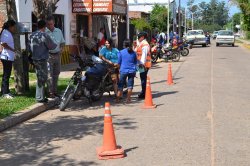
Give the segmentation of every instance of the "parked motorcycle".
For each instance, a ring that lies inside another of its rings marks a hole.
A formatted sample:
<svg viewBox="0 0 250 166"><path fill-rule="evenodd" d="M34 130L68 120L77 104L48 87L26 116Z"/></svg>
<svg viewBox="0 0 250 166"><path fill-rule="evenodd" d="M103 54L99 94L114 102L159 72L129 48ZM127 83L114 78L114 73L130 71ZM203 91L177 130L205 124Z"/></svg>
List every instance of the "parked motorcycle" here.
<svg viewBox="0 0 250 166"><path fill-rule="evenodd" d="M183 41L178 43L178 48L179 50L181 55L183 56L187 56L189 53L189 44L186 43L186 41Z"/></svg>
<svg viewBox="0 0 250 166"><path fill-rule="evenodd" d="M90 60L90 58L87 58L83 60L79 57L75 55L73 57L79 64L79 68L77 68L74 74L70 80L66 89L61 99L61 101L59 107L59 108L62 112L67 106L72 99L72 98L77 99L78 99L82 96L86 97L91 105L93 101L99 101L102 97L104 92L108 92L110 94L111 91L113 91L113 84L112 80L111 75L114 71L110 66L99 58L93 55ZM84 76L82 72L86 67L87 69Z"/></svg>
<svg viewBox="0 0 250 166"><path fill-rule="evenodd" d="M180 51L179 53L178 48L172 48L171 46L169 47L163 46L159 44L156 44L156 46L152 47L151 52L151 58L153 63L156 63L158 59L164 59L165 61L172 60L174 62L176 62L180 60Z"/></svg>

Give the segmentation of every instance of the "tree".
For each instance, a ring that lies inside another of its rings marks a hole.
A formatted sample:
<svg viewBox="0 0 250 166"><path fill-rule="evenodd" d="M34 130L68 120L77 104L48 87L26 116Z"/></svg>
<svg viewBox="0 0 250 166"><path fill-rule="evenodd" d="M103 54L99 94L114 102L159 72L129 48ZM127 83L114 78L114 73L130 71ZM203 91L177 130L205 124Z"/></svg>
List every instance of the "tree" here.
<svg viewBox="0 0 250 166"><path fill-rule="evenodd" d="M139 19L134 19L130 22L133 24L137 30L142 31L145 29L151 29L151 26L150 25L145 18L141 18Z"/></svg>
<svg viewBox="0 0 250 166"><path fill-rule="evenodd" d="M54 1L48 0L33 0L34 12L35 16L40 19L44 19L48 16L52 15L56 10L57 8L57 2L58 4L59 0L52 0Z"/></svg>
<svg viewBox="0 0 250 166"><path fill-rule="evenodd" d="M151 11L150 18L150 24L152 28L156 29L156 28L160 30L161 31L167 31L168 23L167 19L168 15L168 10L165 6L157 4L156 3L153 7L153 10Z"/></svg>
<svg viewBox="0 0 250 166"><path fill-rule="evenodd" d="M196 27L197 27L204 30L205 31L209 31L209 32L221 29L223 26L227 24L228 20L228 9L226 6L224 1L222 2L218 2L218 0L212 0L208 3L204 2L200 2L195 10L194 9L193 7L189 7L189 10L193 12L195 15L195 23ZM188 5L190 5L194 6L193 2L195 1L193 0L189 0L188 3Z"/></svg>
<svg viewBox="0 0 250 166"><path fill-rule="evenodd" d="M249 40L250 38L250 5L249 0L233 0L234 3L238 5L237 6L241 9L242 15L242 19L243 23L242 27L245 32L246 32L246 36Z"/></svg>

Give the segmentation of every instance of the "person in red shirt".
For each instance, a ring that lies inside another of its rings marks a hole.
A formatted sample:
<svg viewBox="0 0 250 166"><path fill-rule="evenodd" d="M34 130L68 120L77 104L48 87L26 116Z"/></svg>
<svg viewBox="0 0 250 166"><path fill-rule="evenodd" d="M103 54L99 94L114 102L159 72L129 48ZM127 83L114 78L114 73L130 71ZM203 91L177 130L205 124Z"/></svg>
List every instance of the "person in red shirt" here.
<svg viewBox="0 0 250 166"><path fill-rule="evenodd" d="M104 46L106 41L104 33L105 33L105 32L104 28L100 28L100 32L99 32L97 37L98 41L98 50L99 50Z"/></svg>

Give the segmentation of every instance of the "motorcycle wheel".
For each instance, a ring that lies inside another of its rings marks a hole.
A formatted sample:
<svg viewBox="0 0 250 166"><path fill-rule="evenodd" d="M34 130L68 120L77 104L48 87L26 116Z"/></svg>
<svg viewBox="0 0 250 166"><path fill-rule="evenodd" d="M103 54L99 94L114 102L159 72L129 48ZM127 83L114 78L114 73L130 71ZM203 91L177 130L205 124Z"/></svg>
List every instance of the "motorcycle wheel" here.
<svg viewBox="0 0 250 166"><path fill-rule="evenodd" d="M94 101L98 101L102 98L103 94L103 91L99 89L98 89L94 91L93 91L91 96L91 100Z"/></svg>
<svg viewBox="0 0 250 166"><path fill-rule="evenodd" d="M59 106L59 110L62 111L64 111L67 106L72 98L73 98L74 94L76 89L78 89L79 84L78 84L75 86L71 84L69 84L66 89L66 92L65 90L63 97L62 95L61 101Z"/></svg>
<svg viewBox="0 0 250 166"><path fill-rule="evenodd" d="M189 53L189 49L185 48L181 51L181 55L183 56L187 56Z"/></svg>
<svg viewBox="0 0 250 166"><path fill-rule="evenodd" d="M175 51L172 53L172 61L174 62L178 62L180 59L180 53Z"/></svg>
<svg viewBox="0 0 250 166"><path fill-rule="evenodd" d="M158 59L158 55L156 53L152 53L151 57L152 61L152 63L156 63Z"/></svg>

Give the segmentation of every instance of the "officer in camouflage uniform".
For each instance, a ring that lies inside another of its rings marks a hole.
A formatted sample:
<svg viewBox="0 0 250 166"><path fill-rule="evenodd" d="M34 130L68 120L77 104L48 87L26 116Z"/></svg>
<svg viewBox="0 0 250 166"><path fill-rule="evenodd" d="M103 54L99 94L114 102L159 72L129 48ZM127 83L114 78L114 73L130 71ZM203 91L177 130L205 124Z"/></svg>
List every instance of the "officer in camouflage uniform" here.
<svg viewBox="0 0 250 166"><path fill-rule="evenodd" d="M45 96L45 85L47 81L48 77L48 72L47 63L49 56L49 50L54 49L55 49L57 45L56 45L50 37L45 33L46 23L43 19L38 22L38 30L31 35L30 38L30 49L32 53L32 58L36 71L37 78L36 93L36 98L37 102L41 102L43 103L48 101L48 100Z"/></svg>

